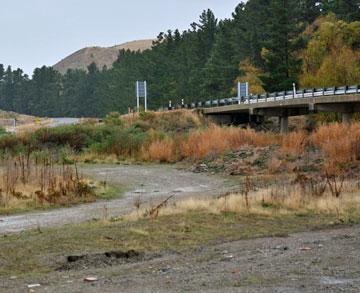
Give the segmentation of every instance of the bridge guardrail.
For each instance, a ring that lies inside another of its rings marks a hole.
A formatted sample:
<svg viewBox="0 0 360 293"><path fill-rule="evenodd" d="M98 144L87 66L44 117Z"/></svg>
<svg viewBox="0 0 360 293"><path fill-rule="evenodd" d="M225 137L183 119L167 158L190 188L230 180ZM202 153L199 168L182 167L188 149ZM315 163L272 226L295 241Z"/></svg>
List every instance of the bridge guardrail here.
<svg viewBox="0 0 360 293"><path fill-rule="evenodd" d="M197 102L193 102L182 106L183 108L192 109L205 107L207 108L223 106L237 104L254 104L259 103L279 101L293 99L297 99L315 97L313 98L324 96L336 95L353 94L360 93L360 85L353 85L351 86L328 87L320 88L316 88L287 91L283 91L263 94L257 95L251 95L247 97L233 97L221 99L217 99ZM174 108L181 107L179 106Z"/></svg>

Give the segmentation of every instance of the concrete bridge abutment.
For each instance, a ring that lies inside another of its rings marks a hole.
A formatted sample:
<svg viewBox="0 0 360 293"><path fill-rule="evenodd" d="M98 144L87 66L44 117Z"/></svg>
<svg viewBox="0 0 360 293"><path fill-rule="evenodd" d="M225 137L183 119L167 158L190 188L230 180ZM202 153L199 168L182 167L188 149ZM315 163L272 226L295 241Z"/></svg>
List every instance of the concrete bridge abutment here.
<svg viewBox="0 0 360 293"><path fill-rule="evenodd" d="M342 113L342 122L345 123L350 124L352 121L353 113L347 112L346 113Z"/></svg>
<svg viewBox="0 0 360 293"><path fill-rule="evenodd" d="M279 117L280 131L281 134L285 134L288 133L289 130L288 125L288 116L287 116L284 115Z"/></svg>

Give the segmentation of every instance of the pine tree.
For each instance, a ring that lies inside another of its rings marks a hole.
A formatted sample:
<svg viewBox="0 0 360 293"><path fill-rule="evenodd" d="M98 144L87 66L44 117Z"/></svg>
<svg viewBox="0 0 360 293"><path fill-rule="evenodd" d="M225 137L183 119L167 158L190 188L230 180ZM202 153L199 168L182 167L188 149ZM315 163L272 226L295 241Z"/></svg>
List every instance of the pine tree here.
<svg viewBox="0 0 360 293"><path fill-rule="evenodd" d="M271 18L269 38L266 43L263 55L265 62L265 68L266 74L261 77L266 91L273 91L286 90L292 88L292 83L296 82L301 68L301 61L297 58L295 53L301 48L301 44L297 39L299 32L297 25L291 13L296 11L293 7L294 2L289 0L272 0L270 9L271 13Z"/></svg>
<svg viewBox="0 0 360 293"><path fill-rule="evenodd" d="M324 0L320 2L322 2L323 12L325 14L329 14L327 13L332 12L334 13L341 19L349 22L354 21L360 21L360 1L358 0Z"/></svg>
<svg viewBox="0 0 360 293"><path fill-rule="evenodd" d="M299 21L306 22L304 23L309 24L316 20L315 19L321 15L321 3L317 0L299 0L298 3L297 11L299 11Z"/></svg>

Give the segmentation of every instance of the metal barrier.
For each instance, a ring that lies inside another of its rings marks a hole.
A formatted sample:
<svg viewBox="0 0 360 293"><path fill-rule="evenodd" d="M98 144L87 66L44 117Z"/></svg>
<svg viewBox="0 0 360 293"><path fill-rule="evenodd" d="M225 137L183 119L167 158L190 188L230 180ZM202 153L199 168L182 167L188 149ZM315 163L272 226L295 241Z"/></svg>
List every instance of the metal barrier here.
<svg viewBox="0 0 360 293"><path fill-rule="evenodd" d="M238 104L253 104L286 100L297 99L326 96L353 94L360 93L360 85L354 85L352 86L329 87L323 88L317 88L298 90L295 93L295 89L292 91L283 91L279 92L269 93L258 95L252 95L245 97L240 98L236 97L222 99L210 100L199 102L193 102L189 104L185 104L184 107L188 109L192 109L205 107L207 108L223 106Z"/></svg>

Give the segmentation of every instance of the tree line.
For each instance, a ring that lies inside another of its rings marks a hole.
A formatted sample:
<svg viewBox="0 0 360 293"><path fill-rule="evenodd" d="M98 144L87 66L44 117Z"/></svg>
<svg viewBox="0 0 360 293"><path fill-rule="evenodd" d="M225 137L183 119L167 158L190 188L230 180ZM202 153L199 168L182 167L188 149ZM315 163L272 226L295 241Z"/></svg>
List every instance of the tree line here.
<svg viewBox="0 0 360 293"><path fill-rule="evenodd" d="M41 116L101 117L112 111L127 112L129 107L135 107L135 80L148 80L149 100L149 108L156 109L167 104L170 99L176 104L182 99L189 101L228 97L235 94L235 81L249 81L252 93L279 91L292 88L292 83L302 86L329 86L354 83L360 83L360 0L250 0L237 6L229 19L218 20L211 10L204 10L197 22L192 23L187 31L171 30L159 34L151 49L143 52L120 51L119 56L112 68L97 68L96 64L91 64L87 71L79 70L70 70L63 76L51 67L36 68L31 78L20 69L13 70L10 66L6 68L0 64L0 109Z"/></svg>

